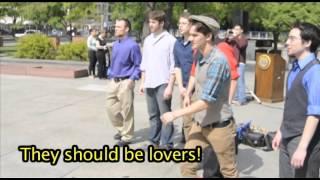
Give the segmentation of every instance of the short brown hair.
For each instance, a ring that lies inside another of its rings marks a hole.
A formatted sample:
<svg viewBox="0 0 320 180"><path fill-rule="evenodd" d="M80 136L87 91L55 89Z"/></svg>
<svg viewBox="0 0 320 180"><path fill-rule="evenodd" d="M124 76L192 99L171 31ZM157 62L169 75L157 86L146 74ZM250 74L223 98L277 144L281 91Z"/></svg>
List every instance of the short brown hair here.
<svg viewBox="0 0 320 180"><path fill-rule="evenodd" d="M125 26L129 28L129 33L131 30L131 25L130 21L126 18L120 18L116 20L119 21L124 21L125 22Z"/></svg>
<svg viewBox="0 0 320 180"><path fill-rule="evenodd" d="M150 18L148 19L152 19L158 21L160 22L158 23L165 22L165 12L161 10L154 10L156 11L152 11L150 12L148 17Z"/></svg>
<svg viewBox="0 0 320 180"><path fill-rule="evenodd" d="M199 21L193 20L191 20L192 25L195 26L196 31L201 33L206 36L210 34L212 35L211 41L212 40L213 42L215 37L214 33L212 33L211 29L206 25L203 23Z"/></svg>
<svg viewBox="0 0 320 180"><path fill-rule="evenodd" d="M180 16L179 18L181 18L190 19L188 18L192 15L188 12L183 12Z"/></svg>

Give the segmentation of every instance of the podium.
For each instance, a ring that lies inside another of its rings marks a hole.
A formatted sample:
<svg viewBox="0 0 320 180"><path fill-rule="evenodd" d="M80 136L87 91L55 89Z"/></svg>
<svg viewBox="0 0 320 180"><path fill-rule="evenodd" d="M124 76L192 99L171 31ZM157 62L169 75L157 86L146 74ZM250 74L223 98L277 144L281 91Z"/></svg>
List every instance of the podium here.
<svg viewBox="0 0 320 180"><path fill-rule="evenodd" d="M284 83L286 63L284 59L279 55L281 54L263 53L258 53L257 51L256 56L255 79L255 92L256 96L260 98L261 101L268 102L270 103L283 101L284 97Z"/></svg>

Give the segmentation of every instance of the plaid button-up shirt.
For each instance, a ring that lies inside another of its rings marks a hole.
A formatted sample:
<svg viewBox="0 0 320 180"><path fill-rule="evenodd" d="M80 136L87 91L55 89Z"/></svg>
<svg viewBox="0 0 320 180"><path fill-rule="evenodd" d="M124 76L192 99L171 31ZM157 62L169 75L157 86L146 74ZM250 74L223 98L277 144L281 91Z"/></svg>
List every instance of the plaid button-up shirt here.
<svg viewBox="0 0 320 180"><path fill-rule="evenodd" d="M210 62L211 63L207 71L207 79L204 81L202 93L200 98L208 102L213 102L217 100L219 94L222 89L224 83L229 83L230 75L230 68L226 59L226 57L222 56L218 56L214 61ZM213 57L215 53L216 49L215 49L206 57L200 57L199 62L200 66L204 64L204 63L208 63Z"/></svg>

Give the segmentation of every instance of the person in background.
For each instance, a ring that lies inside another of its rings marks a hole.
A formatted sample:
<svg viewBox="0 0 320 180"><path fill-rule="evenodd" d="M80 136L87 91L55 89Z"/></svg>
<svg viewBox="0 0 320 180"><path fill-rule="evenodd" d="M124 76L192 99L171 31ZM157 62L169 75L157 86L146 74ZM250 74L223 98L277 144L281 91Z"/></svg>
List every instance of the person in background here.
<svg viewBox="0 0 320 180"><path fill-rule="evenodd" d="M229 94L229 101L228 99L229 104L232 104L232 102L234 95L236 91L237 85L237 81L240 75L239 74L237 68L237 60L235 54L234 49L231 44L231 42L235 37L232 30L228 30L230 31L227 31L225 40L218 43L217 46L224 54L227 57L228 61L231 71L231 80Z"/></svg>
<svg viewBox="0 0 320 180"><path fill-rule="evenodd" d="M89 62L88 73L91 78L95 78L95 71L97 59L96 54L97 49L96 45L97 41L96 39L97 33L96 29L90 29L89 32L90 34L87 40L87 46L88 50Z"/></svg>
<svg viewBox="0 0 320 180"><path fill-rule="evenodd" d="M235 98L236 101L233 101L233 103L239 105L243 105L247 103L246 93L245 76L246 55L246 50L248 45L248 41L245 35L244 34L244 30L242 25L240 24L235 24L232 30L233 33L235 37L234 37L230 43L233 45L234 49L235 55L238 61L238 72L240 76L239 76L237 84L237 88Z"/></svg>
<svg viewBox="0 0 320 180"><path fill-rule="evenodd" d="M109 50L107 46L107 32L104 30L102 30L100 35L98 36L96 45L97 49L96 55L98 60L98 75L99 79L103 79L106 78L107 74L106 76L107 70L107 66L109 66L109 63L108 65L105 63L110 61L110 55Z"/></svg>

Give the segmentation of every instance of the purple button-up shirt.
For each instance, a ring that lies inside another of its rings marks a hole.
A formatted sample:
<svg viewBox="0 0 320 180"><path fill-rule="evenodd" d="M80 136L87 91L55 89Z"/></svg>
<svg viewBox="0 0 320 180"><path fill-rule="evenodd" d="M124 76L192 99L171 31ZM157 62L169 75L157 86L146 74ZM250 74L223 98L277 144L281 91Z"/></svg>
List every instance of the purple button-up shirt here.
<svg viewBox="0 0 320 180"><path fill-rule="evenodd" d="M123 38L123 39L115 41L112 48L112 53L111 64L109 68L108 75L109 78L113 78L115 77L119 78L124 77L128 77L133 80L137 80L140 79L141 73L140 69L141 57L142 59L139 45L131 38L127 36Z"/></svg>

